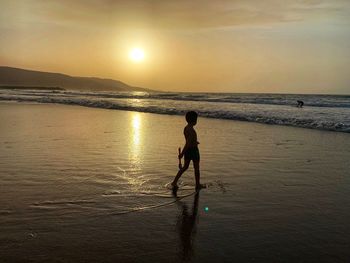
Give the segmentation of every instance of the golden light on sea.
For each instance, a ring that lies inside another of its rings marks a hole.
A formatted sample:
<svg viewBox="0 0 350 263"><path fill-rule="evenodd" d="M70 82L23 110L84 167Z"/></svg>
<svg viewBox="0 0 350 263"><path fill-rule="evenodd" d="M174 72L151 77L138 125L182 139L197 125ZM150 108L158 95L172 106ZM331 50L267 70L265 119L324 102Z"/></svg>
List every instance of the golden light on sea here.
<svg viewBox="0 0 350 263"><path fill-rule="evenodd" d="M134 113L132 117L132 125L133 131L132 129L133 139L133 143L134 147L138 146L140 143L140 136L141 130L140 132L141 126L141 117L139 113Z"/></svg>

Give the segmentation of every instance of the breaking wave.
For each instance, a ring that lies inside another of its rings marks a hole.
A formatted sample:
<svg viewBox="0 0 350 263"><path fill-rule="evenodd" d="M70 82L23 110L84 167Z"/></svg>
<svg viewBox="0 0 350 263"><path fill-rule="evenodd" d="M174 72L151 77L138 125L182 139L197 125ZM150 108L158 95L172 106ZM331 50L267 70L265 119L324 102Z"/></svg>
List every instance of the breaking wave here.
<svg viewBox="0 0 350 263"><path fill-rule="evenodd" d="M244 94L200 93L196 94L184 93L167 93L123 92L119 93L97 92L59 91L42 91L0 90L0 100L9 100L21 102L54 103L109 109L136 111L161 114L181 115L190 110L196 110L203 117L255 122L268 124L285 125L306 128L345 132L350 133L350 96L326 95L262 94ZM299 108L295 107L295 100L303 100L305 104L305 108Z"/></svg>

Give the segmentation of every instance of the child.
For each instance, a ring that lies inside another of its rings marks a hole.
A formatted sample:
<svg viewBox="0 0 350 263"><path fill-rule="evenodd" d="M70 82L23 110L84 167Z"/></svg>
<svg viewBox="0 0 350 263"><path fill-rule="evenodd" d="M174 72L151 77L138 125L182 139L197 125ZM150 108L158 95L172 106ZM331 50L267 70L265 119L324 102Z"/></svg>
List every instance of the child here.
<svg viewBox="0 0 350 263"><path fill-rule="evenodd" d="M188 124L184 129L184 134L186 141L186 143L178 157L180 160L183 156L185 160L184 165L178 172L172 183L172 186L175 191L178 188L177 183L182 174L188 169L191 159L193 162L196 185L196 190L205 187L200 184L200 175L199 166L200 156L198 146L199 142L197 140L197 135L195 130L193 126L196 126L198 114L194 111L186 112L186 120Z"/></svg>

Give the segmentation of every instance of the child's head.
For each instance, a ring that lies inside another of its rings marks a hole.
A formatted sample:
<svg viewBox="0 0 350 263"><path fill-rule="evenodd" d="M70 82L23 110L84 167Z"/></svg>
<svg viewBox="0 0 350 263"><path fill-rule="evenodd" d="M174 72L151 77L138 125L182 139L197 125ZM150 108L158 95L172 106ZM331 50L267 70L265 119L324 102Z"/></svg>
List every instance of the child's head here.
<svg viewBox="0 0 350 263"><path fill-rule="evenodd" d="M195 111L190 111L186 113L186 121L190 124L195 125L197 123L197 119L198 115Z"/></svg>

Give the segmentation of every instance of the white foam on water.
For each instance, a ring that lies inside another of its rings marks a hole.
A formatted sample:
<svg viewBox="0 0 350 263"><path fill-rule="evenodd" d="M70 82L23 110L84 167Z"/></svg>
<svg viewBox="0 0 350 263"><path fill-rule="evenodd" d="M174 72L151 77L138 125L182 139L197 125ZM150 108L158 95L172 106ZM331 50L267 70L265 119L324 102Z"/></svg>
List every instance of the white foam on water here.
<svg viewBox="0 0 350 263"><path fill-rule="evenodd" d="M350 96L329 95L255 94L216 94L200 93L196 94L186 93L162 93L128 92L115 93L101 92L51 91L46 92L39 91L0 90L0 100L24 102L55 103L109 109L136 111L161 114L181 115L190 110L194 110L198 111L201 117L255 122L267 124L282 125L323 130L345 132L350 133ZM295 103L298 99L305 101L305 108L297 108Z"/></svg>

